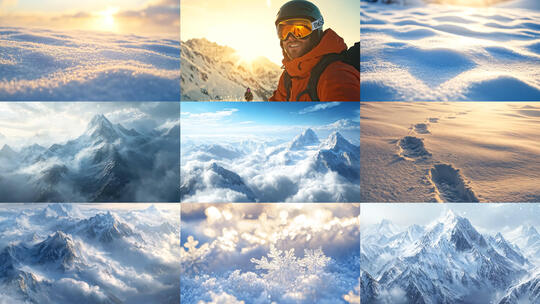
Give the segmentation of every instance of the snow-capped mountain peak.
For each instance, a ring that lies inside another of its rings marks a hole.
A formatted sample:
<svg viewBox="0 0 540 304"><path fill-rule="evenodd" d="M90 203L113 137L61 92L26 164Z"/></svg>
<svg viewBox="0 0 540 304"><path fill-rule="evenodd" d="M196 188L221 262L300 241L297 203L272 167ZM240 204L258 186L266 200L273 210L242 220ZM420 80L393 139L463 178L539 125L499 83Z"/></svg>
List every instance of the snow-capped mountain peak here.
<svg viewBox="0 0 540 304"><path fill-rule="evenodd" d="M319 150L314 157L314 165L317 171L322 172L329 170L336 172L345 178L353 182L359 179L359 167L360 151L359 147L352 144L345 139L340 133L336 131L331 134L326 140L325 142L319 145Z"/></svg>
<svg viewBox="0 0 540 304"><path fill-rule="evenodd" d="M394 224L390 221L386 219L383 219L376 227L376 233L380 234L381 235L391 235L396 234L398 233L400 229Z"/></svg>
<svg viewBox="0 0 540 304"><path fill-rule="evenodd" d="M463 251L471 249L474 247L478 247L483 248L487 246L487 243L483 236L474 228L468 219L457 215L452 211L448 210L442 221L446 233L449 233L450 240L454 245L458 251Z"/></svg>
<svg viewBox="0 0 540 304"><path fill-rule="evenodd" d="M356 146L352 144L346 139L337 131L334 131L334 132L330 134L326 140L322 145L323 148L331 150L335 152L338 152L343 151L341 152L357 153L358 148Z"/></svg>
<svg viewBox="0 0 540 304"><path fill-rule="evenodd" d="M85 134L92 138L105 140L107 142L112 142L119 138L120 136L117 131L114 125L102 114L96 114L92 119L88 125Z"/></svg>
<svg viewBox="0 0 540 304"><path fill-rule="evenodd" d="M48 217L53 218L68 217L73 210L73 206L70 204L50 204L43 210L42 215L43 217L48 218Z"/></svg>
<svg viewBox="0 0 540 304"><path fill-rule="evenodd" d="M120 220L117 216L109 211L106 213L99 213L92 217L81 221L75 226L74 231L80 232L85 236L91 239L96 239L102 242L107 243L119 238L131 236L134 234L131 228Z"/></svg>
<svg viewBox="0 0 540 304"><path fill-rule="evenodd" d="M522 232L523 236L534 237L535 237L539 236L539 234L535 227L531 225L526 225L522 226Z"/></svg>
<svg viewBox="0 0 540 304"><path fill-rule="evenodd" d="M57 231L42 242L36 245L34 249L35 253L34 254L37 264L59 263L59 267L65 270L65 269L70 268L73 264L79 258L76 250L76 246L71 236L61 231Z"/></svg>
<svg viewBox="0 0 540 304"><path fill-rule="evenodd" d="M296 150L304 148L306 146L314 145L318 145L319 143L319 139L315 133L311 128L308 128L301 134L295 137L289 146L290 150Z"/></svg>
<svg viewBox="0 0 540 304"><path fill-rule="evenodd" d="M5 144L4 145L0 151L0 158L6 158L8 159L13 158L17 156L17 154L9 145Z"/></svg>
<svg viewBox="0 0 540 304"><path fill-rule="evenodd" d="M448 212L424 228L417 227L385 237L374 237L370 234L362 233L361 250L365 255L364 259L369 262L370 272L377 275L380 291L402 290L407 303L469 303L477 290L490 290L490 294L498 293L500 298L502 292L515 285L524 275L531 264L521 253L519 248L507 242L500 232L494 237L481 235L466 217L457 215L453 212ZM388 221L372 226L378 228L388 226ZM373 286L373 281L366 278L362 282ZM373 298L372 303L386 303ZM485 302L498 303L486 299ZM511 301L502 303L520 303Z"/></svg>

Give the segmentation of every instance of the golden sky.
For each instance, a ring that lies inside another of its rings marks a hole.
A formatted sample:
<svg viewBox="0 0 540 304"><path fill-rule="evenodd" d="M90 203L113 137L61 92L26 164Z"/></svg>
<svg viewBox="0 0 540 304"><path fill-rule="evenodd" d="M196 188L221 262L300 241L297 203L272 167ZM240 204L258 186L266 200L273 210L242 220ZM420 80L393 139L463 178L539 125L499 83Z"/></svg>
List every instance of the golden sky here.
<svg viewBox="0 0 540 304"><path fill-rule="evenodd" d="M86 1L52 0L43 1L37 0L0 0L0 26L14 26L48 28L67 30L88 30L130 34L140 34L178 37L180 24L179 17L179 0L102 0Z"/></svg>
<svg viewBox="0 0 540 304"><path fill-rule="evenodd" d="M278 9L288 0L233 0L227 1L205 0L181 0L181 40L185 41L194 38L205 38L216 43L229 46L237 50L246 59L252 59L263 55L281 66L282 55L274 24ZM349 47L360 38L360 2L356 0L312 0L314 4L318 6L325 20L324 28L331 28L344 38Z"/></svg>

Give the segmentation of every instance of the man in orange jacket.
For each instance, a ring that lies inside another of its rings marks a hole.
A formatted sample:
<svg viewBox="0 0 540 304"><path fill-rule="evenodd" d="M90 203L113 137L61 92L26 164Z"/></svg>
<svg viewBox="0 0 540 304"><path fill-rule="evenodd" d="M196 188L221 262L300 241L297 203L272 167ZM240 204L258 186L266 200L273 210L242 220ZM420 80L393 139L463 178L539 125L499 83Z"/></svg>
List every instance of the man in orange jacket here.
<svg viewBox="0 0 540 304"><path fill-rule="evenodd" d="M278 88L268 101L360 101L360 78L359 71L353 66L339 60L331 63L324 69L318 78L312 80L312 84L308 85L313 70L322 59L324 55L341 52L347 50L344 40L331 29L322 30L323 18L318 8L309 1L301 0L294 0L286 3L280 8L275 23L284 58L282 62L285 69L279 80ZM316 87L311 94L308 87Z"/></svg>

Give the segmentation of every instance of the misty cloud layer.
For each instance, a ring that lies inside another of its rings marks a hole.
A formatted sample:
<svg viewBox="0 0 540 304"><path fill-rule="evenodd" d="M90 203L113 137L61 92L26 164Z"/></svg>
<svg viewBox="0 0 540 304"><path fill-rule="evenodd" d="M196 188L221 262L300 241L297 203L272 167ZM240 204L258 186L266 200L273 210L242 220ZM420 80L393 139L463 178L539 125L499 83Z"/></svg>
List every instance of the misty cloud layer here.
<svg viewBox="0 0 540 304"><path fill-rule="evenodd" d="M49 205L17 206L0 206L0 258L2 262L0 269L0 297L4 303L73 303L74 298L79 303L179 303L179 274L179 208L161 205L153 205L149 207L136 209L112 209L105 205L86 206L73 204L53 204Z"/></svg>

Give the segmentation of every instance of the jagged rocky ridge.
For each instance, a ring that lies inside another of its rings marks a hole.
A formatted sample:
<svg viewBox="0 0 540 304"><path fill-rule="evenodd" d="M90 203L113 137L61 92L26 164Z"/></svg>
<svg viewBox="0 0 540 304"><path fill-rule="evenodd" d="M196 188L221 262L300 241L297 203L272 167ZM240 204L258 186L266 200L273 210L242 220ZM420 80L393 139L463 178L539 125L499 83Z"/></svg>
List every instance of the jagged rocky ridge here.
<svg viewBox="0 0 540 304"><path fill-rule="evenodd" d="M413 225L404 230L400 229L387 220L378 225L369 227L361 232L362 286L361 303L391 303L399 300L408 303L520 303L524 300L534 303L538 298L538 277L533 277L534 269L538 266L533 256L525 254L526 248L521 248L505 239L501 233L491 236L483 235L476 230L468 220L449 211L446 215L425 227Z"/></svg>
<svg viewBox="0 0 540 304"><path fill-rule="evenodd" d="M280 67L263 57L257 59L249 63L242 60L234 49L211 42L204 39L191 39L181 44L181 74L182 100L189 101L207 101L211 100L218 101L244 101L244 94L247 88L251 89L255 101L267 100L276 88L282 71Z"/></svg>
<svg viewBox="0 0 540 304"><path fill-rule="evenodd" d="M179 275L179 260L172 261L159 257L160 253L173 256L179 245L169 244L163 249L163 244L169 242L171 238L179 238L179 222L173 221L161 211L150 208L120 214L108 211L94 211L81 213L76 206L54 204L46 207L24 210L0 210L2 216L10 215L10 220L0 222L0 298L10 303L73 303L73 298L82 303L140 303L144 302L167 303L178 303ZM25 232L18 223L25 220L34 228ZM143 216L147 219L128 223L128 218ZM23 237L12 237L8 231L15 231Z"/></svg>
<svg viewBox="0 0 540 304"><path fill-rule="evenodd" d="M134 129L129 130L118 124L113 124L103 115L96 115L89 123L85 132L80 136L63 144L54 144L47 148L36 145L25 147L17 152L6 145L0 151L0 167L4 171L0 175L0 188L10 188L10 191L0 191L0 201L63 201L177 201L179 178L177 169L179 165L179 149L180 131L178 125L164 130L154 130L149 133L141 133Z"/></svg>

